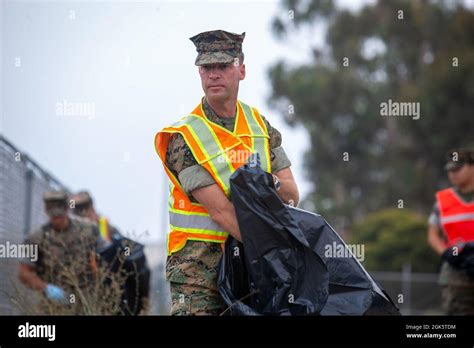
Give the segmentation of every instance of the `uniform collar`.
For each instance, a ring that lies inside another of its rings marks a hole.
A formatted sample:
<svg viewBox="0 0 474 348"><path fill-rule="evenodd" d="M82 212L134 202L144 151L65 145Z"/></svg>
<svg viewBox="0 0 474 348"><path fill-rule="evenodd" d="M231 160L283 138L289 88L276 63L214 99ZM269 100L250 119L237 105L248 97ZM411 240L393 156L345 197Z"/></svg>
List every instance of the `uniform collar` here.
<svg viewBox="0 0 474 348"><path fill-rule="evenodd" d="M223 126L226 124L230 124L234 123L236 118L237 112L237 105L236 108L236 112L233 118L225 118L217 114L212 108L209 104L206 97L203 97L202 102L203 109L206 116L209 120L210 121L220 125ZM229 121L232 120L232 122Z"/></svg>

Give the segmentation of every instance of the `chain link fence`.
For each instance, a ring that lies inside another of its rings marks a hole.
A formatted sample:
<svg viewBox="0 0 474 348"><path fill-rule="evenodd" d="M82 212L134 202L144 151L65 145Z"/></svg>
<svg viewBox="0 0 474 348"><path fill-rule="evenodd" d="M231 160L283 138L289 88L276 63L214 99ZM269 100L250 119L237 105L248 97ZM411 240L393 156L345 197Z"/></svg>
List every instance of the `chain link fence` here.
<svg viewBox="0 0 474 348"><path fill-rule="evenodd" d="M441 305L441 289L438 283L439 273L419 273L411 272L410 264L405 266L401 272L369 272L376 282L380 284L389 295L397 307L399 308L402 315L444 315Z"/></svg>
<svg viewBox="0 0 474 348"><path fill-rule="evenodd" d="M4 136L0 135L0 247L6 248L8 244L22 243L24 239L33 229L42 225L47 221L42 196L45 191L62 189L71 192L63 184L10 142ZM166 253L164 245L147 245L145 249L147 253L152 274L150 314L168 314L170 302L169 287L165 280L164 267ZM12 294L16 293L18 259L5 257L0 254L0 315L11 314L20 314L12 299Z"/></svg>
<svg viewBox="0 0 474 348"><path fill-rule="evenodd" d="M68 190L64 185L25 154L18 149L0 134L0 244L6 250L8 244L21 243L32 228L39 226L47 220L43 205L42 196L45 191L60 189ZM16 279L17 265L17 260L0 254L0 314L15 314L15 309L9 297L12 292L12 281Z"/></svg>

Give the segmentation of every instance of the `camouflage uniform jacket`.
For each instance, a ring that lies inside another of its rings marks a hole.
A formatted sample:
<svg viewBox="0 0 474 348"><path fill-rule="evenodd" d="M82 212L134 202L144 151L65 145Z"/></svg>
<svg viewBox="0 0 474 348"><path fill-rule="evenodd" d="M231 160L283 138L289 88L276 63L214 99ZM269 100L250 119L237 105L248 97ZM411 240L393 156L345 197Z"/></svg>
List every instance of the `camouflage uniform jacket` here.
<svg viewBox="0 0 474 348"><path fill-rule="evenodd" d="M29 244L38 245L38 259L34 262L30 260L22 260L23 263L33 265L38 276L44 281L68 289L73 289L75 280L80 285L85 285L92 274L92 256L95 256L96 249L102 242L99 232L95 224L89 223L84 219L80 219L73 217L69 217L70 221L69 227L65 230L56 232L48 222L25 239L25 244Z"/></svg>

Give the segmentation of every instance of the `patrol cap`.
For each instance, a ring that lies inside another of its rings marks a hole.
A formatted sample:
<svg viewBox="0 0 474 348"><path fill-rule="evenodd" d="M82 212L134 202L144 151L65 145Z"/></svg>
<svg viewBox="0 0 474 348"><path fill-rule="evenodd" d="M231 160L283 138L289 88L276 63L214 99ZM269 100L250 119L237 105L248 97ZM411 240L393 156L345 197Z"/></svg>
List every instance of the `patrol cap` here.
<svg viewBox="0 0 474 348"><path fill-rule="evenodd" d="M48 191L43 194L43 198L46 208L46 212L48 216L53 217L63 216L67 215L68 206L67 205L68 196L66 191L62 190L57 190L55 191Z"/></svg>
<svg viewBox="0 0 474 348"><path fill-rule="evenodd" d="M459 148L461 149L453 149L447 152L447 162L445 166L445 170L449 171L457 169L461 167L465 164L474 164L474 149Z"/></svg>
<svg viewBox="0 0 474 348"><path fill-rule="evenodd" d="M66 191L62 190L54 190L52 191L46 191L43 195L43 201L46 203L50 203L55 202L67 204L68 195Z"/></svg>
<svg viewBox="0 0 474 348"><path fill-rule="evenodd" d="M70 199L72 200L74 204L73 213L76 215L80 216L84 216L86 209L88 209L93 203L93 201L91 195L86 191L81 191L70 197L72 198Z"/></svg>
<svg viewBox="0 0 474 348"><path fill-rule="evenodd" d="M245 36L245 32L241 34L232 33L222 30L213 30L200 33L190 38L196 47L198 55L195 61L195 65L199 66L207 64L224 63L229 63L233 62L235 58L242 54L242 44Z"/></svg>
<svg viewBox="0 0 474 348"><path fill-rule="evenodd" d="M92 204L92 198L88 191L80 191L71 197L71 198L74 202L76 207L79 206L83 206L87 205Z"/></svg>

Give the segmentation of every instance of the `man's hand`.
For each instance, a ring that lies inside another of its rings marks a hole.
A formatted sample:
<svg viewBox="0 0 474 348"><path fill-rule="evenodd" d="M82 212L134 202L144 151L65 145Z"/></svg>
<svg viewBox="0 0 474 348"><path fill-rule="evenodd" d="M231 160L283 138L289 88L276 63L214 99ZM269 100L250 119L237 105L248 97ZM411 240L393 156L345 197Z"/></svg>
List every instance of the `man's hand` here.
<svg viewBox="0 0 474 348"><path fill-rule="evenodd" d="M216 183L209 186L204 187L193 190L191 193L196 199L200 203L207 209L213 221L220 225L223 229L225 231L229 233L238 240L241 241L241 236L234 207Z"/></svg>
<svg viewBox="0 0 474 348"><path fill-rule="evenodd" d="M448 248L443 252L442 257L445 260L452 266L456 269L466 271L474 280L474 243L471 242L466 244L462 243Z"/></svg>
<svg viewBox="0 0 474 348"><path fill-rule="evenodd" d="M460 255L462 251L463 247L462 245L454 245L456 246L449 247L442 253L441 258L447 262L452 266L456 268L460 268L461 267L463 263L463 259Z"/></svg>
<svg viewBox="0 0 474 348"><path fill-rule="evenodd" d="M216 183L209 186L204 187L193 190L191 193L196 199L200 203L207 209L213 221L220 225L223 229L225 231L229 233L235 238L240 241L242 241L234 207ZM299 198L298 190L290 168L285 168L274 174L280 180L280 188L277 192L280 197L284 202L295 206L298 204Z"/></svg>

